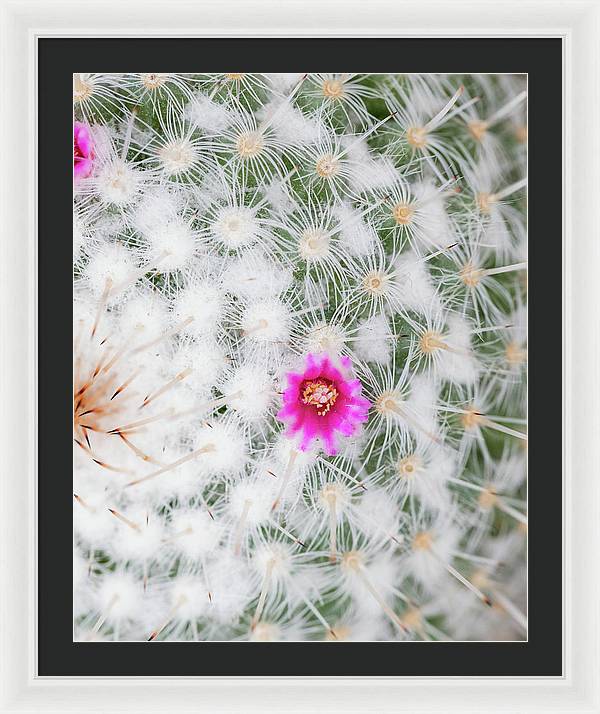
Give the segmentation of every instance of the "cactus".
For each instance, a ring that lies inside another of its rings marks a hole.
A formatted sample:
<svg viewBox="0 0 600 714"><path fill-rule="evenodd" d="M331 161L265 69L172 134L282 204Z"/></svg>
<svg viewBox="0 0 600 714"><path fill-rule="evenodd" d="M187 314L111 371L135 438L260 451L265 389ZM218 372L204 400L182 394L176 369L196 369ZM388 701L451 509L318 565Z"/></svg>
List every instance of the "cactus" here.
<svg viewBox="0 0 600 714"><path fill-rule="evenodd" d="M527 402L526 80L519 75L187 74L74 74L74 629L76 640L426 641L526 639L526 424Z"/></svg>

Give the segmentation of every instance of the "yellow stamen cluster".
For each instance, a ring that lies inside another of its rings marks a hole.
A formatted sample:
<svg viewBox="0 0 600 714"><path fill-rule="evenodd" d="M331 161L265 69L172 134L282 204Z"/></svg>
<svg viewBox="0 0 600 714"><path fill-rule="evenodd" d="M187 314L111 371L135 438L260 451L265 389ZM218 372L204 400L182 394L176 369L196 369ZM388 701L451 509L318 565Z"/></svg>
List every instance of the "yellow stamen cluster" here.
<svg viewBox="0 0 600 714"><path fill-rule="evenodd" d="M497 495L492 489L486 489L481 492L478 501L480 507L484 510L489 510L496 504L497 500Z"/></svg>
<svg viewBox="0 0 600 714"><path fill-rule="evenodd" d="M528 138L528 131L527 126L522 125L515 128L515 137L519 143L526 143Z"/></svg>
<svg viewBox="0 0 600 714"><path fill-rule="evenodd" d="M265 622L258 622L253 629L250 637L251 641L263 642L276 641L279 637L279 628L273 624Z"/></svg>
<svg viewBox="0 0 600 714"><path fill-rule="evenodd" d="M346 551L348 552L343 554L341 562L342 567L346 570L354 571L358 571L362 567L363 561L363 557L359 550Z"/></svg>
<svg viewBox="0 0 600 714"><path fill-rule="evenodd" d="M321 258L325 258L329 254L331 240L329 235L320 228L311 228L304 231L300 237L299 246L299 252L303 259L310 260Z"/></svg>
<svg viewBox="0 0 600 714"><path fill-rule="evenodd" d="M158 155L165 165L166 169L171 172L175 172L188 169L192 166L196 157L195 151L192 145L186 140L170 142L161 147L158 151Z"/></svg>
<svg viewBox="0 0 600 714"><path fill-rule="evenodd" d="M144 87L149 90L154 90L163 85L167 81L168 75L164 73L145 73L141 75L141 80Z"/></svg>
<svg viewBox="0 0 600 714"><path fill-rule="evenodd" d="M414 537L412 542L412 546L413 550L430 550L433 543L433 538L431 534L427 531L419 531Z"/></svg>
<svg viewBox="0 0 600 714"><path fill-rule="evenodd" d="M494 194L489 193L485 192L481 192L477 194L476 201L477 205L481 213L485 215L490 215L491 211L493 205L497 200Z"/></svg>
<svg viewBox="0 0 600 714"><path fill-rule="evenodd" d="M469 122L468 127L469 132L476 141L481 142L486 133L488 129L488 125L487 122L479 120L476 120Z"/></svg>
<svg viewBox="0 0 600 714"><path fill-rule="evenodd" d="M326 641L341 641L348 640L351 634L351 629L346 625L336 625L329 630L326 635L325 638Z"/></svg>
<svg viewBox="0 0 600 714"><path fill-rule="evenodd" d="M82 102L88 99L93 93L93 86L82 79L80 74L73 74L73 99L74 103L78 102Z"/></svg>
<svg viewBox="0 0 600 714"><path fill-rule="evenodd" d="M365 275L362 281L363 286L366 292L374 296L380 296L384 294L386 290L389 278L384 272L378 271L371 271Z"/></svg>
<svg viewBox="0 0 600 714"><path fill-rule="evenodd" d="M377 412L387 417L393 414L397 414L402 400L400 395L393 391L385 391L376 398L374 402L374 406Z"/></svg>
<svg viewBox="0 0 600 714"><path fill-rule="evenodd" d="M469 287L476 287L484 276L484 271L475 267L471 262L467 262L461 269L459 273L460 278L465 285Z"/></svg>
<svg viewBox="0 0 600 714"><path fill-rule="evenodd" d="M397 224L402 225L408 225L412 220L415 210L411 205L404 203L399 203L395 205L392 211L393 216Z"/></svg>
<svg viewBox="0 0 600 714"><path fill-rule="evenodd" d="M343 497L343 492L341 487L337 484L331 483L326 485L321 491L320 495L323 502L328 505L335 505L337 500Z"/></svg>
<svg viewBox="0 0 600 714"><path fill-rule="evenodd" d="M471 575L470 580L473 585L480 590L489 589L490 585L491 585L489 576L485 571L481 570L477 570Z"/></svg>
<svg viewBox="0 0 600 714"><path fill-rule="evenodd" d="M527 359L527 354L526 350L521 347L518 343L513 341L509 343L506 347L505 354L506 361L511 365L519 365L524 363Z"/></svg>
<svg viewBox="0 0 600 714"><path fill-rule="evenodd" d="M399 460L397 464L397 471L399 475L408 478L414 476L422 467L422 460L417 454L411 454Z"/></svg>
<svg viewBox="0 0 600 714"><path fill-rule="evenodd" d="M409 145L416 149L422 149L427 145L428 141L428 134L427 130L423 127L410 127L407 131L406 138Z"/></svg>
<svg viewBox="0 0 600 714"><path fill-rule="evenodd" d="M461 416L462 425L464 429L470 430L474 429L483 424L485 417L480 413L475 410L475 408L471 407L464 412Z"/></svg>
<svg viewBox="0 0 600 714"><path fill-rule="evenodd" d="M410 607L403 615L401 619L403 625L409 630L415 631L422 627L422 617L421 612L418 608L414 607Z"/></svg>
<svg viewBox="0 0 600 714"><path fill-rule="evenodd" d="M323 178L330 178L338 174L340 169L340 162L330 153L319 158L316 163L315 170L318 175Z"/></svg>
<svg viewBox="0 0 600 714"><path fill-rule="evenodd" d="M315 406L318 416L325 416L335 404L339 394L337 390L332 384L321 379L308 381L304 387L302 393L302 400L304 404Z"/></svg>
<svg viewBox="0 0 600 714"><path fill-rule="evenodd" d="M236 149L241 158L252 158L257 156L261 152L264 147L264 143L261 133L252 131L243 133L238 136L236 142Z"/></svg>
<svg viewBox="0 0 600 714"><path fill-rule="evenodd" d="M443 341L442 336L438 333L429 329L428 331L424 332L419 341L419 348L422 353L428 355L439 349L445 349L446 345Z"/></svg>
<svg viewBox="0 0 600 714"><path fill-rule="evenodd" d="M343 82L339 80L329 79L323 82L322 89L323 95L328 98L338 100L344 97L344 89Z"/></svg>

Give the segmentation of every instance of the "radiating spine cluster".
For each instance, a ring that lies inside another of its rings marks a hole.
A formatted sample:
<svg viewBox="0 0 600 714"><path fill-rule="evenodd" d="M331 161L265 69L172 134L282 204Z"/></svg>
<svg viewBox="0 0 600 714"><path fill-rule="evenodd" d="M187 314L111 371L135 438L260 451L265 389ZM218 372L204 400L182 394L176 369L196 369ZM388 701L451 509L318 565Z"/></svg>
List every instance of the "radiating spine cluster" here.
<svg viewBox="0 0 600 714"><path fill-rule="evenodd" d="M213 74L74 74L74 626L77 640L489 640L526 638L526 461L527 369L526 78L495 75Z"/></svg>

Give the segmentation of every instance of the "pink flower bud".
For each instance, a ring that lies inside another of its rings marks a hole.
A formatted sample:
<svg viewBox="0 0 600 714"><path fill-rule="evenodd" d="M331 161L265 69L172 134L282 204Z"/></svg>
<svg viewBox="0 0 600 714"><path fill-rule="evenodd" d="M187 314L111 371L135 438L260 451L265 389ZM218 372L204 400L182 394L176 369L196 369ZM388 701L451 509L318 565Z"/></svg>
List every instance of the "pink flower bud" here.
<svg viewBox="0 0 600 714"><path fill-rule="evenodd" d="M75 179L84 178L90 175L92 170L94 155L89 127L81 122L74 122L74 175Z"/></svg>

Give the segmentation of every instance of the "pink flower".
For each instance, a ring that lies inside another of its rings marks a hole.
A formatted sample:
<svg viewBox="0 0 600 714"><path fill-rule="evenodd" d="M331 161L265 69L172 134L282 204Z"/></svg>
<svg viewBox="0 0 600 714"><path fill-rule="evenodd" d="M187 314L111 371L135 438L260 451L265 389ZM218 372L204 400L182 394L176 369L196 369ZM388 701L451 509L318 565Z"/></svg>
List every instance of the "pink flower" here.
<svg viewBox="0 0 600 714"><path fill-rule="evenodd" d="M83 123L75 121L74 124L74 174L75 178L84 178L90 175L92 168L94 155L89 127Z"/></svg>
<svg viewBox="0 0 600 714"><path fill-rule="evenodd" d="M293 435L300 434L299 450L307 450L316 439L322 440L325 452L330 455L337 453L336 437L338 433L346 437L351 436L359 424L367 421L370 402L361 396L362 384L353 375L349 357L340 357L335 362L326 354L311 354L306 355L306 361L303 373L290 372L286 375L287 387L283 394L284 404L277 417L288 425L288 434Z"/></svg>

